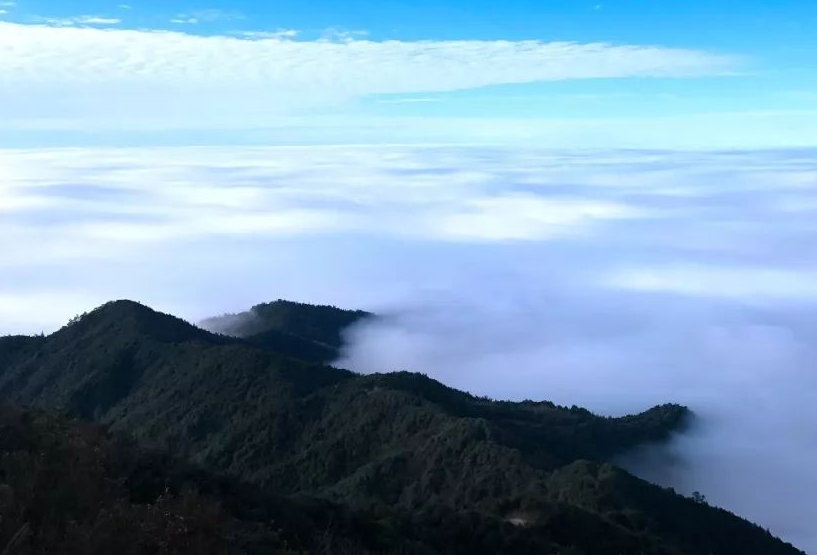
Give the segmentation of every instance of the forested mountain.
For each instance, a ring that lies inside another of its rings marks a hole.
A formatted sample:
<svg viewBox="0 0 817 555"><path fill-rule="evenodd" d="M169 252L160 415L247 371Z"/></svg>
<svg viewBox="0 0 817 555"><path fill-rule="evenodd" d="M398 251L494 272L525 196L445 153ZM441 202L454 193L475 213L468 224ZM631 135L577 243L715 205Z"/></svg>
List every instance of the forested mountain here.
<svg viewBox="0 0 817 555"><path fill-rule="evenodd" d="M69 553L94 555L160 553L209 554L272 553L295 554L307 549L314 551L342 540L359 548L367 527L356 523L352 514L329 504L306 500L298 501L271 496L233 480L216 477L157 452L142 452L131 443L112 436L99 426L82 424L39 411L0 404L0 552L7 554L48 554Z"/></svg>
<svg viewBox="0 0 817 555"><path fill-rule="evenodd" d="M340 346L342 329L369 314L279 301L257 307L252 325L237 316L216 335L128 300L102 306L48 337L0 338L0 398L104 424L112 433L132 436L142 448L164 450L233 484L250 483L280 506L296 499L324 499L320 519L335 510L355 515L355 525L338 533L352 545L382 553L582 553L751 554L800 553L757 527L726 512L642 481L607 463L615 455L640 444L664 439L690 417L684 407L666 404L626 418L602 418L580 408L562 408L547 402L495 402L454 390L422 375L403 372L363 376L315 363ZM249 340L271 332L299 341L297 357L288 342L277 352L274 343ZM312 553L317 547L307 542L297 547ZM223 493L206 490L216 503ZM108 479L101 469L96 479Z"/></svg>

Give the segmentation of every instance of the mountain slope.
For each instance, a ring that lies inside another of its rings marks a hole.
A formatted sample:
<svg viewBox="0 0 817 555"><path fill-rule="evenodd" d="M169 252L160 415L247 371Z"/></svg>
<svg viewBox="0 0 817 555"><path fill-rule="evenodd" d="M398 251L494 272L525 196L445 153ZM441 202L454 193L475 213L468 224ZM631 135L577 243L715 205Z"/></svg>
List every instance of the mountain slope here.
<svg viewBox="0 0 817 555"><path fill-rule="evenodd" d="M406 373L365 376L318 365L310 365L243 344L242 340L213 335L172 317L126 301L110 303L45 339L28 358L23 357L0 373L0 395L12 401L64 411L109 424L115 430L126 430L146 441L180 446L186 456L217 470L249 478L260 483L280 482L287 491L320 491L350 477L366 465L440 436L450 441L461 435L481 434L479 444L518 452L538 468L547 470L580 458L602 459L646 441L661 439L684 420L684 408L666 406L636 417L605 419L581 410L569 410L546 403L500 403L478 399L420 375Z"/></svg>
<svg viewBox="0 0 817 555"><path fill-rule="evenodd" d="M0 356L7 352L0 370L0 397L21 403L64 411L109 425L113 431L133 434L142 445L172 446L183 457L210 470L246 480L282 495L309 494L347 505L402 531L422 528L429 545L466 544L452 536L479 527L496 538L482 537L484 544L506 549L513 537L530 546L552 545L576 548L575 553L730 553L729 542L743 544L742 553L798 553L747 522L650 485L604 463L617 453L645 442L662 440L685 423L689 411L669 404L626 418L602 418L581 409L569 409L544 402L509 403L476 398L421 375L404 373L364 376L292 358L248 343L245 339L215 335L132 302L122 301L107 304L47 338L0 340ZM307 317L288 316L298 332L318 328L322 338L339 337L346 318L303 325L317 313L307 308ZM505 526L520 513L526 527ZM674 514L686 514L684 527L674 523Z"/></svg>
<svg viewBox="0 0 817 555"><path fill-rule="evenodd" d="M335 553L364 554L373 553L436 553L417 536L406 532L398 535L339 506L315 499L279 497L242 482L214 475L157 452L146 452L97 426L82 424L45 412L0 404L0 552L7 554L46 554L107 555L114 553L139 555L156 554L222 555L243 553L293 555Z"/></svg>
<svg viewBox="0 0 817 555"><path fill-rule="evenodd" d="M614 524L578 506L551 504L517 513L519 518L536 516L523 527L476 512L439 513L376 522L334 504L302 497L281 497L239 481L220 477L173 459L162 453L141 451L131 443L115 438L99 427L74 422L43 412L0 405L0 546L4 553L89 555L126 554L266 554L295 555L336 553L352 555L387 554L417 555L491 553L542 554L631 552L666 555L685 552L657 543L643 532L651 523L629 513L611 513L621 525ZM577 474L584 480L594 480L614 495L621 482L634 479L609 467L577 462L551 479L565 500L574 495ZM745 523L725 513L677 497L675 513L684 516L681 527L702 527L702 515L730 529L730 547L747 553L741 539L750 538ZM660 497L666 494L660 489L638 483L634 485ZM767 536L761 545L774 554L777 542ZM592 507L593 511L610 510L616 501L606 501L604 506ZM580 503L595 503L584 488Z"/></svg>

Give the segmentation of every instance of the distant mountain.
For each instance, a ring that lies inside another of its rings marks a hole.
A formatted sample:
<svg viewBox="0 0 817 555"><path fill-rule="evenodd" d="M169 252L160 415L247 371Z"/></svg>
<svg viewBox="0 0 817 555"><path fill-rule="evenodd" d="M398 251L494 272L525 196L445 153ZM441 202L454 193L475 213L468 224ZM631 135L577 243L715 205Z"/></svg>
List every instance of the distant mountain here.
<svg viewBox="0 0 817 555"><path fill-rule="evenodd" d="M312 362L328 363L338 358L339 350L343 343L342 332L362 319L373 317L372 314L362 311L343 310L333 306L318 306L281 300L272 303L260 304L243 313L224 315L207 319L200 323L201 327L212 332L234 337L243 338L247 343L295 358Z"/></svg>
<svg viewBox="0 0 817 555"><path fill-rule="evenodd" d="M239 337L214 334L127 300L102 306L48 337L0 339L0 399L63 412L108 425L113 432L132 434L141 446L167 448L207 471L252 483L279 496L306 495L344 506L385 528L389 540L376 549L388 552L459 553L688 554L792 554L800 552L740 518L637 479L607 462L615 455L646 442L661 441L684 426L690 415L684 406L664 405L625 418L603 418L583 409L560 407L548 402L500 402L474 397L421 375L404 372L363 376L308 361L322 360L318 346L339 348L343 329L370 314L280 301L252 309L261 318L251 325L234 321L220 330ZM306 353L294 357L290 342L277 351L274 343L254 345L248 339L273 331L301 340Z"/></svg>

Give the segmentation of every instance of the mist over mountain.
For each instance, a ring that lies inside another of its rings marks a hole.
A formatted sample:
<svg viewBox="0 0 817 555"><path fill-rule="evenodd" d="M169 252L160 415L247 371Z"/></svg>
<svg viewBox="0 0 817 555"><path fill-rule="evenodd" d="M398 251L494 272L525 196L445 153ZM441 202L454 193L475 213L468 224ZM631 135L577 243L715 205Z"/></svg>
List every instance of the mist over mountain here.
<svg viewBox="0 0 817 555"><path fill-rule="evenodd" d="M662 293L641 294L599 290L592 295L569 284L551 282L533 295L523 289L518 295L506 294L498 300L477 286L474 291L460 290L459 302L431 295L415 306L393 307L388 316L363 322L349 330L349 344L337 365L366 373L385 368L411 368L473 393L514 400L544 396L558 403L575 403L603 414L625 414L650 399L671 400L688 406L697 414L693 425L669 444L643 450L618 461L639 476L685 492L703 491L713 503L747 514L788 538L801 538L803 546L813 546L813 523L817 509L809 492L817 491L817 480L809 469L817 460L809 424L815 421L810 399L817 382L812 363L817 353L813 312L809 307L748 306L731 300L695 300ZM509 291L520 282L508 279Z"/></svg>
<svg viewBox="0 0 817 555"><path fill-rule="evenodd" d="M362 311L341 310L331 306L318 306L301 303L296 303L280 299L275 302L257 305L244 312L207 318L199 322L199 326L214 333L241 338L250 344L313 362L328 363L338 358L343 342L342 333L347 328L365 318L372 318L372 314Z"/></svg>
<svg viewBox="0 0 817 555"><path fill-rule="evenodd" d="M143 449L171 449L177 458L233 480L238 485L213 488L205 474L164 480L173 487L166 498L149 496L122 505L117 519L138 511L160 520L171 511L182 511L187 526L173 552L186 553L200 543L225 541L220 534L237 534L249 540L253 528L264 533L253 540L283 551L301 510L300 527L317 527L337 510L329 506L310 512L296 497L306 495L348 508L362 524L341 524L332 536L373 552L462 553L599 553L641 552L659 554L800 553L762 529L710 505L700 496L690 499L640 480L608 463L635 448L664 441L674 432L683 432L691 416L681 405L660 405L639 414L616 418L601 417L579 407L562 407L546 401L501 402L460 392L421 374L405 372L363 375L318 364L276 351L275 345L253 345L244 338L213 334L132 301L116 301L83 314L50 336L0 338L0 398L105 424L111 432L134 438ZM253 325L280 331L320 349L352 323L376 319L364 313L278 301L253 310L268 320ZM48 519L26 522L24 540L13 537L14 526L5 533L10 546L22 542L36 551L67 534L54 524L68 516L52 507ZM38 420L44 428L21 428L13 411L5 413L24 441L35 443L52 425L87 438L70 449L99 453L93 442L109 441L95 432L71 432L56 420ZM114 539L106 531L113 521L95 524L90 515L82 528L72 528L70 541L109 547ZM258 513L247 512L245 504L260 503L274 515L291 506L281 528L259 528ZM93 470L84 480L111 480L104 472L133 473L138 454L124 455L113 445L110 457L126 457L117 470ZM251 482L273 497L264 502L240 490L240 482ZM83 509L93 514L97 502L109 505L128 492L112 490ZM224 515L201 507L228 499ZM219 523L197 532L194 523L205 517ZM168 460L153 472L173 474L174 462ZM78 487L79 475L68 474L63 488ZM130 533L161 541L148 531L133 527ZM43 476L33 474L34 488L48 488ZM12 492L22 486L19 477L8 482ZM21 448L16 444L5 447L8 457ZM58 464L55 457L44 454L46 464ZM227 546L249 553L232 540ZM310 553L321 547L303 544Z"/></svg>

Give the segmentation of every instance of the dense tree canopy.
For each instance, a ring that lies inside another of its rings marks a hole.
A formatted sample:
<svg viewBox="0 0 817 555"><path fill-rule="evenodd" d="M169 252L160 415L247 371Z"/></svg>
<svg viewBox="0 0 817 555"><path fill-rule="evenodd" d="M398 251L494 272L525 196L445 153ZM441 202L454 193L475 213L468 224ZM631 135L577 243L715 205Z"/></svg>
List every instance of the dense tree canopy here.
<svg viewBox="0 0 817 555"><path fill-rule="evenodd" d="M641 414L620 418L602 418L583 409L560 407L548 402L498 402L461 393L423 375L404 372L363 376L321 364L340 346L342 329L370 314L280 301L254 308L251 320L237 315L220 318L224 335L213 334L133 302L119 301L102 306L50 336L0 338L0 398L104 425L113 434L133 438L140 449L114 441L107 433L39 413L5 413L22 442L53 441L40 460L25 463L37 469L62 464L65 457L82 460L102 444L114 467L88 460L87 485L79 485L79 470L69 464L65 474L18 474L7 480L15 492L24 483L48 498L49 480L65 481L67 499L72 489L93 491L108 483L126 484L88 500L83 519L75 520L74 508L38 520L18 507L0 540L10 542L18 531L31 538L66 533L67 522L85 523L95 530L102 510L119 527L134 519L147 527L128 532L162 537L170 525L157 514L218 521L200 540L250 553L250 546L229 538L258 538L262 546L320 552L316 542L295 541L306 529L311 538L329 521L337 524L323 539L358 551L415 553L540 553L793 554L799 552L755 526L724 511L646 483L609 464L613 456L645 442L661 441L686 424L689 410L677 405L659 405ZM153 484L172 483L172 498L161 489L134 490L134 477L147 459ZM26 449L4 437L3 457L20 457ZM173 458L150 458L138 449L173 453ZM181 461L199 468L178 479ZM280 527L268 524L275 514ZM296 515L282 522L280 514Z"/></svg>

